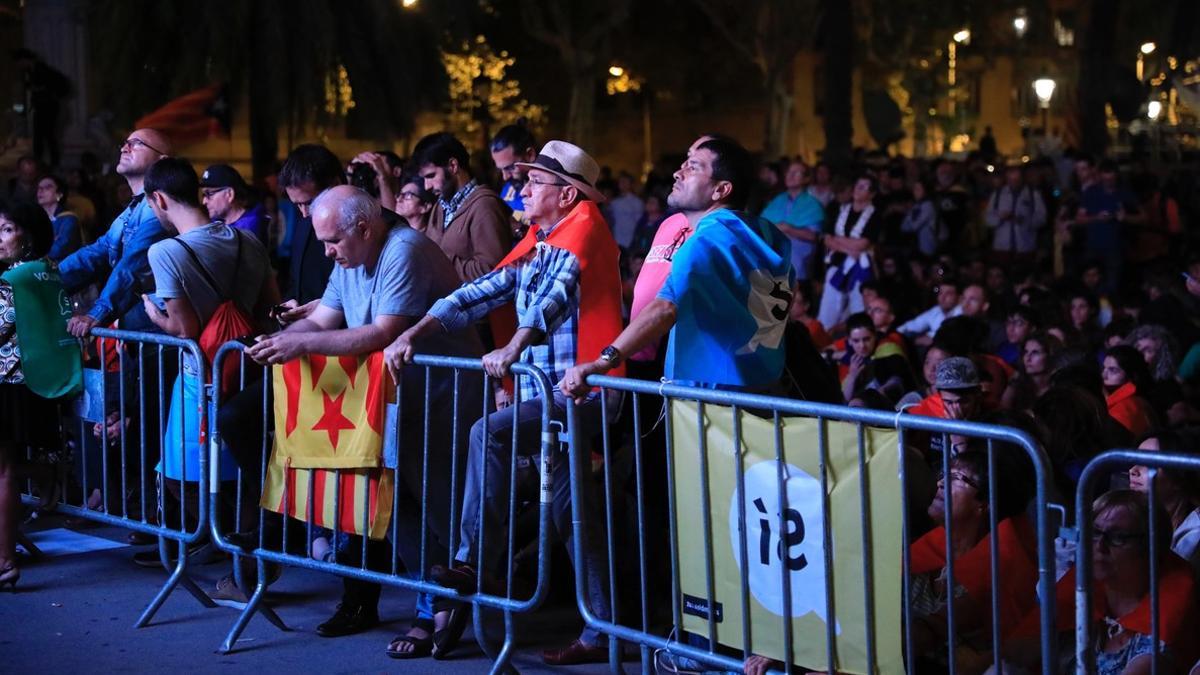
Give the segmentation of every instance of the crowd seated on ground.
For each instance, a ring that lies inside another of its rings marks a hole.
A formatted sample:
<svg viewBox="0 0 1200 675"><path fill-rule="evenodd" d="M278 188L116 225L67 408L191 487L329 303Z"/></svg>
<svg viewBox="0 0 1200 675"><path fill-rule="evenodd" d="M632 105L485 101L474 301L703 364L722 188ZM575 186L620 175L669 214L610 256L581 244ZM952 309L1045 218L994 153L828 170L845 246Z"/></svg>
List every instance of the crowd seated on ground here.
<svg viewBox="0 0 1200 675"><path fill-rule="evenodd" d="M248 350L258 361L276 363L304 352L300 332L330 331L359 340L322 353L380 351L397 370L411 357L415 335L440 340L452 329L482 343L484 368L499 383L518 359L542 366L555 382L555 407L570 398L629 447L633 412L616 404L604 420L586 376L626 368L636 377L966 421L996 421L1025 430L1047 454L1055 493L1069 502L1086 462L1110 447L1200 454L1200 256L1200 186L1194 166L1159 169L1071 152L1012 164L997 172L974 153L963 160L860 155L839 167L792 157L755 163L737 141L706 133L672 163L640 177L602 167L583 149L559 140L539 146L528 128L501 129L490 146L496 171L479 171L463 144L446 132L423 138L410 159L366 151L345 164L320 145L297 146L269 191L257 193L230 164L196 171L154 129L135 130L122 145L115 183L135 196L121 212L84 180L78 189L48 171L32 193L0 206L0 586L19 579L17 476L27 477L48 508L59 494L78 493L71 453L96 440L39 438L27 422L29 409L57 409L74 386L48 385L31 367L54 357L26 337L53 330L86 339L92 328L111 326L198 338L224 303L234 303L253 325L292 325ZM954 603L962 671L973 672L991 659L990 576L978 572L993 541L1006 551L1004 577L1029 582L1028 466L998 463L998 493L988 497L987 456L965 435L912 434L908 441L931 480L949 452L952 471L936 482L936 492L909 491L910 506L931 503L920 526L910 527L918 654L909 657L945 666L946 604ZM1169 526L1160 586L1191 594L1190 571L1172 555L1198 566L1200 494L1193 474L1157 471L1157 505L1145 501L1150 469L1136 465L1114 475L1095 500L1095 537L1077 553L1095 555L1098 672L1140 672L1150 646L1141 621L1148 553L1143 516L1161 506ZM367 318L345 316L334 286L351 282L328 258L368 279L383 241L390 250L425 248L421 263L453 278L435 288L408 275L411 256L399 257L395 295L418 299L370 307ZM462 612L424 597L418 620L386 650L395 658L449 655L463 629ZM464 531L458 558L431 578L464 591L497 572L502 553L474 549L475 531ZM321 634L344 635L374 626L378 591L347 586L346 600ZM1164 619L1165 656L1179 673L1195 662L1191 603ZM73 316L51 320L26 270L45 269L76 302ZM586 631L572 645L542 654L553 665L606 659L603 637ZM1005 588L1001 633L1019 635L1020 617L1035 606L1031 587ZM518 307L516 333L497 331L484 320L489 311L512 300ZM956 588L944 588L945 519L953 520ZM257 438L235 408L217 420L230 437ZM497 423L524 424L529 412L506 411L509 390L496 387ZM136 438L129 419L110 418L96 436ZM475 463L504 443L493 427L489 439L471 437ZM368 217L332 216L337 198L360 205ZM1166 202L1177 223L1160 229L1148 215ZM561 536L569 540L565 495L554 501ZM75 212L114 225L97 237ZM127 350L112 356L136 372L139 357ZM195 381L193 366L157 379ZM245 600L228 578L215 593ZM346 542L322 540L310 550L317 556ZM588 580L595 599L607 597L604 580ZM661 429L650 430L645 444L661 451ZM996 508L1001 530L989 532L988 510ZM496 496L476 484L473 503ZM170 502L179 477L164 474ZM162 439L147 440L153 459Z"/></svg>

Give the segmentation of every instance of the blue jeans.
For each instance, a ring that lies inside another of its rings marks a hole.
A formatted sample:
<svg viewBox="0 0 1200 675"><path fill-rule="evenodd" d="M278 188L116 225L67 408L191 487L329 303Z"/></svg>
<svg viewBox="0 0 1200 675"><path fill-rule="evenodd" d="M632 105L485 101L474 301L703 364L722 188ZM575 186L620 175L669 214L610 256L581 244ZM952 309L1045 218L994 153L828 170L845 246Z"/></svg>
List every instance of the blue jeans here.
<svg viewBox="0 0 1200 675"><path fill-rule="evenodd" d="M509 508L510 469L512 461L512 432L515 425L518 431L516 454L523 456L537 456L541 449L541 399L534 399L493 413L487 417L487 434L484 433L484 418L477 421L471 429L460 543L455 559L465 562L476 561L481 573L489 572L498 566L504 553L505 529ZM583 493L588 529L585 554L586 572L585 586L591 609L598 618L609 621L611 615L607 584L607 564L602 543L601 512L592 489ZM552 520L559 537L574 560L569 457L566 452L556 449L551 458L552 502ZM601 406L598 396L577 407L578 436L584 443L577 451L587 453L590 439L601 430ZM551 419L563 422L566 417L566 398L556 390L551 408ZM587 645L605 644L604 636L586 626L579 639ZM481 506L485 536L485 550L479 551ZM609 401L608 412L614 418L620 408L618 399ZM483 482L483 468L486 463L487 479Z"/></svg>

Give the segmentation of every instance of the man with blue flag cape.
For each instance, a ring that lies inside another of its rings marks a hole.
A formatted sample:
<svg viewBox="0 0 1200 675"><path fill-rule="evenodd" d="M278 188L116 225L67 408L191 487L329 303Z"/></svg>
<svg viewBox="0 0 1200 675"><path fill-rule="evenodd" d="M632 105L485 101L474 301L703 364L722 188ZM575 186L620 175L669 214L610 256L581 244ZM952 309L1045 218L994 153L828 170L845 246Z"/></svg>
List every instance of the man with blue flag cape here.
<svg viewBox="0 0 1200 675"><path fill-rule="evenodd" d="M783 339L794 276L791 264L791 241L768 222L736 210L743 206L753 178L753 164L749 153L734 141L716 137L698 145L676 173L668 204L682 212L694 228L694 233L675 255L670 275L654 301L593 362L580 364L568 371L560 386L564 392L582 401L591 389L585 383L587 375L608 373L626 357L670 331L665 367L666 379L681 384L764 393L773 392L784 367Z"/></svg>

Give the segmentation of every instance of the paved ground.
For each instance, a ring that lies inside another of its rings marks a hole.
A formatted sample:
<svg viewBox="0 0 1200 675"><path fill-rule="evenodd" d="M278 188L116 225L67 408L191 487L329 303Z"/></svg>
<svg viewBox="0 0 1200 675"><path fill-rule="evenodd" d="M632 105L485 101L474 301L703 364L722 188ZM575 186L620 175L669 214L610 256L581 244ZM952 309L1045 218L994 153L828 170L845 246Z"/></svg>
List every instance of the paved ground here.
<svg viewBox="0 0 1200 675"><path fill-rule="evenodd" d="M151 626L136 630L132 625L166 577L164 572L135 567L130 560L135 548L121 547L25 562L16 594L0 593L0 672L168 672L349 673L399 671L422 673L486 673L490 664L468 633L461 647L450 660L395 661L382 653L389 639L406 628L412 615L413 594L393 589L385 590L380 609L382 624L368 633L336 639L318 638L313 628L331 615L342 586L336 578L290 568L273 588L273 605L292 631L283 633L260 617L253 618L234 653L225 655L215 652L237 615L233 609L206 609L180 588L167 601ZM561 596L548 607L518 624L519 645L515 665L523 672L551 672L539 659L542 647L564 643L577 634L580 623L568 599ZM210 588L228 568L223 563L191 569L201 588ZM80 530L81 534L123 542L124 530L99 527ZM40 519L34 529L62 528L62 518L51 516ZM560 670L575 673L603 673L608 667L597 665ZM624 665L629 672L640 669L635 660Z"/></svg>

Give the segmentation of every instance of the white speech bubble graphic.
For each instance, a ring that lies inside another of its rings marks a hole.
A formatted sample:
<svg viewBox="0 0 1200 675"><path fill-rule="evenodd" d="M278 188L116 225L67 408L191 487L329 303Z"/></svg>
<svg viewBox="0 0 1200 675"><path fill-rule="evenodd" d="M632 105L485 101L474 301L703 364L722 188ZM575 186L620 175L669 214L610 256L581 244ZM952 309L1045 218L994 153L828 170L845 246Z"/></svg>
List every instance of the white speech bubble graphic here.
<svg viewBox="0 0 1200 675"><path fill-rule="evenodd" d="M775 615L783 616L785 612L782 571L785 563L790 570L789 576L792 616L796 618L812 612L826 622L825 563L823 548L823 501L820 481L794 465L784 464L787 495L786 530L781 538L780 515L782 506L778 486L778 461L770 460L756 463L745 471L744 505L748 578L751 593L762 606ZM729 523L730 541L735 561L742 568L739 534L739 495L735 492L730 503ZM840 625L834 628L840 634Z"/></svg>

